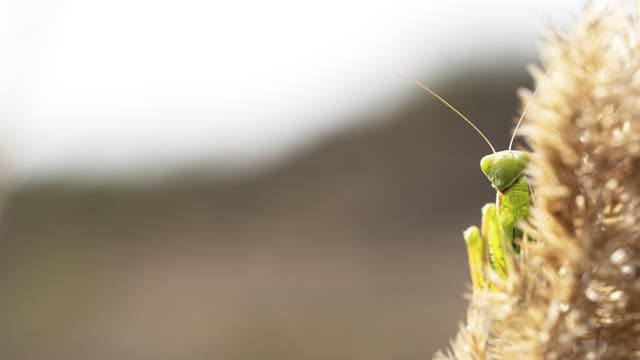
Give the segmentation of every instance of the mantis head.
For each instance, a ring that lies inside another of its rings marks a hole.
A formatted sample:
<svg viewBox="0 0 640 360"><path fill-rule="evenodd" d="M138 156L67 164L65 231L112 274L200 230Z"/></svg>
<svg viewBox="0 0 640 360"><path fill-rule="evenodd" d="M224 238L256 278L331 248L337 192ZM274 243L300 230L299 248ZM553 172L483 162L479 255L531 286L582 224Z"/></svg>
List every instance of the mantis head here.
<svg viewBox="0 0 640 360"><path fill-rule="evenodd" d="M457 109L428 87L416 80L406 78L414 83L432 95L448 107L470 125L487 142L493 153L482 158L480 163L482 171L487 177L495 189L501 192L507 189L522 177L529 160L527 152L511 150L517 131L524 118L528 108L528 103L525 107L517 123L510 141L508 150L496 152L494 147L488 139L476 125ZM536 96L538 89L532 94L532 98Z"/></svg>
<svg viewBox="0 0 640 360"><path fill-rule="evenodd" d="M503 191L508 188L524 175L524 171L528 163L529 159L527 152L512 150L505 150L484 156L481 160L480 165L481 169L496 190Z"/></svg>

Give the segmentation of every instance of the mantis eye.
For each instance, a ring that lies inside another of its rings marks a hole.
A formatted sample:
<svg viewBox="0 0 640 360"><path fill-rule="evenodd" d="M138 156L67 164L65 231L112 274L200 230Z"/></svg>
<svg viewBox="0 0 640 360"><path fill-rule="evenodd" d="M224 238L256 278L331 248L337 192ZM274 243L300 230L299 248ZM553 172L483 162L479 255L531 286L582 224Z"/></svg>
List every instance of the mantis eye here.
<svg viewBox="0 0 640 360"><path fill-rule="evenodd" d="M481 159L480 166L482 171L485 175L491 172L491 169L493 165L493 161L494 153L490 155L485 156Z"/></svg>

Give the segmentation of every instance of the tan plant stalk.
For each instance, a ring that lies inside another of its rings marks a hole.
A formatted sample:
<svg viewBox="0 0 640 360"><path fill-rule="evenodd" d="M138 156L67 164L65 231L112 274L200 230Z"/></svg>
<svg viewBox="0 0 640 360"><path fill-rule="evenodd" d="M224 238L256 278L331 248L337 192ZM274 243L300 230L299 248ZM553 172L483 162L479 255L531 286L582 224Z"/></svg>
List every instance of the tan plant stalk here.
<svg viewBox="0 0 640 360"><path fill-rule="evenodd" d="M567 34L553 33L544 43L541 50L544 70L534 69L533 74L539 91L536 97L523 96L531 105L521 132L533 151L528 169L535 195L535 205L531 214L531 233L537 241L524 243L521 259L514 260L507 280L493 279L498 285L498 291L474 291L468 310L467 323L462 326L447 355L439 353L437 359L640 359L640 26L637 19L615 5L590 4Z"/></svg>

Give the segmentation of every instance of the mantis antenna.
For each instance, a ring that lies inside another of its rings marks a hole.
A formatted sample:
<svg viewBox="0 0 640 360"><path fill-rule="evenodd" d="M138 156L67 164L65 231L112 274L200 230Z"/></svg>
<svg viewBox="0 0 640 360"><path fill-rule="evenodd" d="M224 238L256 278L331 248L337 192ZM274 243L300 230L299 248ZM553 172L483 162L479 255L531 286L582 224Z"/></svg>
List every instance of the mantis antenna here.
<svg viewBox="0 0 640 360"><path fill-rule="evenodd" d="M452 105L445 100L434 91L427 87L427 86L416 80L405 76L399 75L399 77L403 78L410 81L414 83L419 87L426 91L443 103L458 115L469 124L472 128L478 132L481 136L488 144L493 152L496 153L495 148L488 139L475 124L459 111Z"/></svg>
<svg viewBox="0 0 640 360"><path fill-rule="evenodd" d="M509 145L508 150L510 151L512 148L513 143L517 132L529 108L530 102L527 102L519 119L512 135ZM535 98L538 92L539 88L540 87L537 87L531 97L531 99Z"/></svg>

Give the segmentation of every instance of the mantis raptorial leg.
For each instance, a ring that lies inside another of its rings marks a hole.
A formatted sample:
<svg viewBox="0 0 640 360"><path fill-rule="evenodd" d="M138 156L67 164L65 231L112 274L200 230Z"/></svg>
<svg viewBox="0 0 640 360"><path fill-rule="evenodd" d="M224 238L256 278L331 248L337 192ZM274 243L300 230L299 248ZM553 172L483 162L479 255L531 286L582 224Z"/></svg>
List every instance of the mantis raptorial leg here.
<svg viewBox="0 0 640 360"><path fill-rule="evenodd" d="M487 204L482 209L482 220L480 230L475 226L469 227L463 234L467 247L470 270L474 289L481 289L487 286L492 286L488 282L485 269L490 268L502 278L507 278L509 271L508 266L510 257L515 253L519 253L519 246L516 239L523 239L523 231L517 226L522 222L528 220L529 210L532 199L530 188L525 176L525 170L529 161L528 153L511 149L517 131L527 111L527 106L523 111L510 141L508 150L496 152L494 147L488 139L475 124L431 89L416 80L409 79L439 100L456 113L478 132L489 145L493 153L482 158L480 164L481 169L496 191L496 202Z"/></svg>

